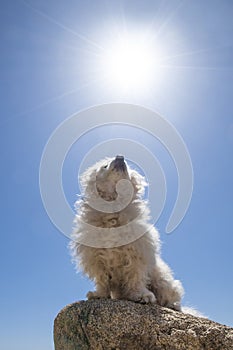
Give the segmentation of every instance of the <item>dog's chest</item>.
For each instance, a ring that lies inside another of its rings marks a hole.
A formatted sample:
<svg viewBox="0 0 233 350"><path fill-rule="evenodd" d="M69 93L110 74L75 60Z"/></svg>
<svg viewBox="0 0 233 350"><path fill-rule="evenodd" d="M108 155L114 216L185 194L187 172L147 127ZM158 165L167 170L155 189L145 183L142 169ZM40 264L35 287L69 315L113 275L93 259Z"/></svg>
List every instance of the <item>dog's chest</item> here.
<svg viewBox="0 0 233 350"><path fill-rule="evenodd" d="M142 258L136 248L132 246L125 246L121 247L112 249L101 249L95 256L95 261L96 265L101 266L106 272L110 273L116 270L120 270L129 268L131 266L136 264L139 260L142 261Z"/></svg>

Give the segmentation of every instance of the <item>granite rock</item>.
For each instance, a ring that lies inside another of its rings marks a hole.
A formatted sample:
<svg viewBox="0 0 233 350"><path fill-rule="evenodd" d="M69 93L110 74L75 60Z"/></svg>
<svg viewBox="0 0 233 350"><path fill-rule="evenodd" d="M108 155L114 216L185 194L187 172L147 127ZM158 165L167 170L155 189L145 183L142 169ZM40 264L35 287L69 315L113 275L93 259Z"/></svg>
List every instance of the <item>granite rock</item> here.
<svg viewBox="0 0 233 350"><path fill-rule="evenodd" d="M205 318L196 317L155 305L145 305L128 301L99 299L101 300L82 301L69 305L59 312L54 323L54 336L55 350L147 350L233 350L233 329L229 327L216 323Z"/></svg>

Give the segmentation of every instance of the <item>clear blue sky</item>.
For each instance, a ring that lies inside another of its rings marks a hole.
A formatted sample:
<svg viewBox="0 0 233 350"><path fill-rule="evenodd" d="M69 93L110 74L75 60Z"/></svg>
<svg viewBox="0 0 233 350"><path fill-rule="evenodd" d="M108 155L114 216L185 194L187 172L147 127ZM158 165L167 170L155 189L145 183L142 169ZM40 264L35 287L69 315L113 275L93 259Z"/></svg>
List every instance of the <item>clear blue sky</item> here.
<svg viewBox="0 0 233 350"><path fill-rule="evenodd" d="M44 210L39 191L39 166L43 148L54 129L69 116L84 108L95 105L114 101L140 104L158 111L174 125L185 141L192 159L195 179L192 201L187 214L178 228L170 236L163 233L177 189L175 168L161 149L158 154L168 181L168 203L157 224L163 243L163 256L183 282L186 292L184 304L193 305L215 321L233 326L233 280L232 275L233 257L232 253L233 241L232 227L233 169L232 163L233 145L233 106L232 102L233 70L233 3L227 0L201 1L65 1L8 1L2 2L0 11L1 61L1 222L1 291L0 348L6 350L48 350L53 348L52 337L53 320L60 309L69 303L85 298L85 294L92 286L85 278L75 273L67 249L68 239L53 226ZM167 48L167 66L164 78L146 94L137 97L118 94L106 87L95 69L95 55L99 48L94 43L101 44L105 37L111 34L111 25L120 28L123 23L140 28L150 24L151 30ZM86 136L85 141L71 150L64 165L63 186L71 206L78 190L76 176L80 160L77 154L79 147L88 152L89 142L107 139L107 128L100 139L99 130ZM111 137L130 137L145 144L155 153L156 148L149 136L134 130L126 130L122 126L111 130Z"/></svg>

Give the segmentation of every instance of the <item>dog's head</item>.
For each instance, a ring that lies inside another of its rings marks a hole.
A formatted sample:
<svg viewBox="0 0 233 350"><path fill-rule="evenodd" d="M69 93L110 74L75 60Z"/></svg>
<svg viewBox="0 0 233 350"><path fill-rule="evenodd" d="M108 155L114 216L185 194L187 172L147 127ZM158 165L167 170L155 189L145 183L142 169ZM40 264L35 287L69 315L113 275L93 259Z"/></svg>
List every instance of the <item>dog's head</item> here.
<svg viewBox="0 0 233 350"><path fill-rule="evenodd" d="M118 155L113 159L105 159L99 162L90 168L82 175L81 182L83 186L85 193L88 193L90 188L94 185L97 191L99 196L106 201L112 201L116 199L118 195L116 188L117 183L121 180L126 180L130 181L133 187L134 191L134 198L138 197L143 195L146 183L143 177L137 171L130 169L122 155Z"/></svg>
<svg viewBox="0 0 233 350"><path fill-rule="evenodd" d="M108 201L110 200L114 200L117 198L116 185L120 180L125 179L129 180L129 174L128 169L123 156L116 156L116 158L112 160L107 162L98 169L96 173L96 188L100 197Z"/></svg>

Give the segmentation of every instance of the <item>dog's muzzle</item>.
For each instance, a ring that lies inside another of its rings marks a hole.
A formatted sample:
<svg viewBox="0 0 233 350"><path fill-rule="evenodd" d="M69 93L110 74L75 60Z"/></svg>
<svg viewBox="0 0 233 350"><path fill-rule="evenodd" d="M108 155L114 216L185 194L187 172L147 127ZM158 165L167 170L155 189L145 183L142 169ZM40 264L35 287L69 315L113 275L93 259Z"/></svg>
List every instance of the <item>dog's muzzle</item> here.
<svg viewBox="0 0 233 350"><path fill-rule="evenodd" d="M127 169L126 162L125 164L124 156L118 155L117 155L113 161L111 163L110 168L115 169L115 170L125 172Z"/></svg>

